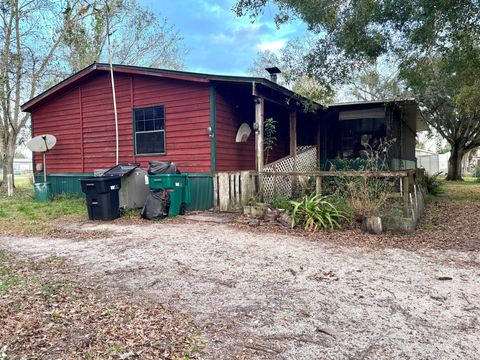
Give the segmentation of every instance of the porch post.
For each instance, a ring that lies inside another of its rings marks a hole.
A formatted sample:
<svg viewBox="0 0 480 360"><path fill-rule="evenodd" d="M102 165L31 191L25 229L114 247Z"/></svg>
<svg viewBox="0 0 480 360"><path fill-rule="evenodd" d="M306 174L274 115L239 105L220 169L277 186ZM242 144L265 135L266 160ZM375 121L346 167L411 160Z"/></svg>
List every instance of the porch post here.
<svg viewBox="0 0 480 360"><path fill-rule="evenodd" d="M255 100L255 122L256 126L255 137L255 144L256 166L256 172L263 172L264 168L264 99L258 96Z"/></svg>
<svg viewBox="0 0 480 360"><path fill-rule="evenodd" d="M317 124L316 142L317 158L317 166L320 171L321 153L321 131L320 122L318 119Z"/></svg>
<svg viewBox="0 0 480 360"><path fill-rule="evenodd" d="M264 99L260 97L256 97L255 100L255 153L256 169L257 173L262 173L264 170ZM261 201L263 201L264 193L264 185L263 176L259 175L258 178L258 194Z"/></svg>
<svg viewBox="0 0 480 360"><path fill-rule="evenodd" d="M294 157L293 171L296 171L296 160L297 138L297 115L296 111L290 111L289 118L289 125L290 147L290 156Z"/></svg>

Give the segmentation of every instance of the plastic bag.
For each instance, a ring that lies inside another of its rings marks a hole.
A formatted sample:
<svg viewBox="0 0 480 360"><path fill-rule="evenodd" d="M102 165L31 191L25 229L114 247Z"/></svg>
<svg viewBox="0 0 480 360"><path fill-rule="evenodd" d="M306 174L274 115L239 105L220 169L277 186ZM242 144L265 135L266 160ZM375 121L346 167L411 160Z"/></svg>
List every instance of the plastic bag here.
<svg viewBox="0 0 480 360"><path fill-rule="evenodd" d="M161 189L157 190L152 190L147 197L146 201L142 209L141 214L142 218L150 220L159 220L167 217L170 205L170 195L168 191Z"/></svg>
<svg viewBox="0 0 480 360"><path fill-rule="evenodd" d="M169 162L151 161L149 164L148 174L152 175L161 174L180 174L180 172L177 168L175 164L173 162Z"/></svg>

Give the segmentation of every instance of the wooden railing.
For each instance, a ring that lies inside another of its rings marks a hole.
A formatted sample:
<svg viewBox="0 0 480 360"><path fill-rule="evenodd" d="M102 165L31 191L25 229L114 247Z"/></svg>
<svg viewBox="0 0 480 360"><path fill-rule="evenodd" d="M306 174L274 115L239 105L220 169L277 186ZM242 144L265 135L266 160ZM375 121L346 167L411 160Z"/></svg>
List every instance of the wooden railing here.
<svg viewBox="0 0 480 360"><path fill-rule="evenodd" d="M325 171L303 172L268 172L258 173L250 171L228 172L219 172L215 174L213 178L214 184L214 206L217 211L236 211L247 205L250 200L254 199L257 201L270 201L272 195L280 195L285 198L289 198L294 195L292 190L306 183L314 185L314 192L318 194L323 194L322 184L324 179L328 177L337 177L341 178L350 177L365 177L390 178L398 181L398 191L402 198L403 208L408 209L411 204L416 201L418 190L418 177L421 176L421 172L417 170L402 170L398 171L379 171L375 172L363 171ZM273 193L269 193L270 199L265 199L265 189L261 184L268 180L273 186ZM284 186L281 188L275 188L278 179L282 179L282 183L287 182L294 185L288 187L287 193L280 193L286 191Z"/></svg>

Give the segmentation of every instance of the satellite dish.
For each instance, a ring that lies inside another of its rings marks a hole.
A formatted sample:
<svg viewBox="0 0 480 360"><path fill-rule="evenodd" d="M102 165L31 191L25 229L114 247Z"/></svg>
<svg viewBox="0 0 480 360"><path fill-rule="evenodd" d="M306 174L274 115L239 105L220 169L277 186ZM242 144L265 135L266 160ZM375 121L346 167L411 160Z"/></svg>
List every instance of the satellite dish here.
<svg viewBox="0 0 480 360"><path fill-rule="evenodd" d="M44 179L44 183L46 183L46 177L47 173L46 166L46 153L54 147L56 143L56 137L52 135L44 134L46 135L40 135L33 138L25 145L33 152L43 152L43 163Z"/></svg>
<svg viewBox="0 0 480 360"><path fill-rule="evenodd" d="M242 123L237 131L236 140L237 143L242 142L246 142L251 133L251 129L249 125L246 123Z"/></svg>
<svg viewBox="0 0 480 360"><path fill-rule="evenodd" d="M46 134L47 135L40 135L33 138L25 145L33 152L47 152L53 148L55 146L56 142L56 138L55 136Z"/></svg>

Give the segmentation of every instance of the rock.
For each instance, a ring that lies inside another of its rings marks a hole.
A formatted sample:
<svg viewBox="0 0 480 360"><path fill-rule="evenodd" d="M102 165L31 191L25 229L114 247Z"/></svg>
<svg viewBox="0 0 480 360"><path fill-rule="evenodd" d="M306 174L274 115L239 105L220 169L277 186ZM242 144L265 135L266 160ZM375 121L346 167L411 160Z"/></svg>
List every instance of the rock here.
<svg viewBox="0 0 480 360"><path fill-rule="evenodd" d="M280 215L278 210L274 209L267 209L267 210L264 217L265 219L266 220L272 222L276 222L279 216Z"/></svg>
<svg viewBox="0 0 480 360"><path fill-rule="evenodd" d="M266 211L267 211L267 207L262 203L257 203L259 204L252 205L248 205L244 206L243 211L244 215L248 215L254 217L258 217L260 218L264 216Z"/></svg>
<svg viewBox="0 0 480 360"><path fill-rule="evenodd" d="M290 216L288 213L284 212L277 218L277 222L283 226L289 228L291 227L292 223L292 221Z"/></svg>
<svg viewBox="0 0 480 360"><path fill-rule="evenodd" d="M381 234L383 230L382 227L382 221L380 217L375 216L371 216L363 219L362 224L362 230L368 233L373 234Z"/></svg>

